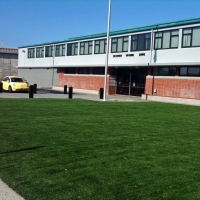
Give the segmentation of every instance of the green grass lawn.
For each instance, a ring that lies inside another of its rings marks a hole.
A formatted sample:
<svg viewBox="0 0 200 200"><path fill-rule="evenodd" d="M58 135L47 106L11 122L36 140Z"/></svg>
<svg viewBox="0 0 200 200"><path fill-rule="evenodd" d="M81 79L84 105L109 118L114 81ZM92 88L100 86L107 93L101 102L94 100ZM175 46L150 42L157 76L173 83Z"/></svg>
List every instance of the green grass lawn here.
<svg viewBox="0 0 200 200"><path fill-rule="evenodd" d="M0 99L0 178L27 200L62 200L66 199L105 200L126 200L160 199L195 200L200 199L200 107L149 102L98 102L75 99L71 100L45 99Z"/></svg>

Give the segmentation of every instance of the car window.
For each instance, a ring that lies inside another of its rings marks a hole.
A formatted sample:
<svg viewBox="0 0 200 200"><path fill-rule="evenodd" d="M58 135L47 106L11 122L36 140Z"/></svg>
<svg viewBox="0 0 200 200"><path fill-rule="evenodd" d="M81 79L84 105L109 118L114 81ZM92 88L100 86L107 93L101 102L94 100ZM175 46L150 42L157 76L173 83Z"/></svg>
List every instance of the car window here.
<svg viewBox="0 0 200 200"><path fill-rule="evenodd" d="M25 82L20 78L11 78L11 82Z"/></svg>
<svg viewBox="0 0 200 200"><path fill-rule="evenodd" d="M2 80L5 81L9 80L8 79L8 77L6 77Z"/></svg>

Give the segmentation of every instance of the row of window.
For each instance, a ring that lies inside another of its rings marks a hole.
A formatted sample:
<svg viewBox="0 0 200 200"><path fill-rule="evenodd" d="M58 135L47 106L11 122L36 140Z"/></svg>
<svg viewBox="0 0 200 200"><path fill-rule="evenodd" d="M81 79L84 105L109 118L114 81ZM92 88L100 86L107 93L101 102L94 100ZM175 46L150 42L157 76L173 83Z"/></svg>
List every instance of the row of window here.
<svg viewBox="0 0 200 200"><path fill-rule="evenodd" d="M100 75L104 75L105 73L105 68L103 67L83 67L79 68L75 67L68 67L70 68L65 68L65 74L89 74ZM176 74L176 67L153 67L152 75L155 76L175 76ZM180 67L179 76L200 76L200 67L193 67L189 66L191 67Z"/></svg>
<svg viewBox="0 0 200 200"><path fill-rule="evenodd" d="M63 73L68 74L89 74L100 75L104 75L105 73L105 67L96 67L92 68L88 67L82 67L78 68L74 67L68 67L70 68L65 68L65 72Z"/></svg>
<svg viewBox="0 0 200 200"><path fill-rule="evenodd" d="M176 67L153 67L152 75L157 76L175 76L176 72ZM200 76L200 67L180 67L179 75L182 76Z"/></svg>
<svg viewBox="0 0 200 200"><path fill-rule="evenodd" d="M179 29L175 30L155 32L155 36L154 49L167 49L178 48L179 38ZM182 48L189 47L196 47L200 46L200 27L189 28L183 29L182 40ZM131 40L130 51L141 51L150 50L151 42L151 33L147 33L145 34L131 35ZM129 36L118 37L112 38L111 43L111 53L128 52L129 44ZM36 58L53 57L53 45L49 46L43 47L36 47ZM93 53L93 41L80 42L79 55L89 55ZM94 40L94 54L102 54L106 52L106 39L99 40ZM71 56L78 55L78 47L79 43L78 42L72 43L67 44L67 56ZM62 44L58 45L55 45L55 56L65 56L65 52L66 44ZM28 58L35 58L35 48L28 48ZM45 49L45 55L43 54Z"/></svg>

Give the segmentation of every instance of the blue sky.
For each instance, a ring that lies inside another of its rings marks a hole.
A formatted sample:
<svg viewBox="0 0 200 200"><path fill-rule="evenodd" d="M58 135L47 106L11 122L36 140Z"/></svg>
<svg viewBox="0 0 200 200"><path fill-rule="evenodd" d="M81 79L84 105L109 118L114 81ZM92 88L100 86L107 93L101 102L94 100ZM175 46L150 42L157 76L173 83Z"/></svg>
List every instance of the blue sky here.
<svg viewBox="0 0 200 200"><path fill-rule="evenodd" d="M107 31L108 0L0 0L0 46L9 47L17 47L27 45L56 41L65 40L71 37L81 36L105 32ZM200 0L112 0L111 23L111 31L137 27L159 23L200 17Z"/></svg>

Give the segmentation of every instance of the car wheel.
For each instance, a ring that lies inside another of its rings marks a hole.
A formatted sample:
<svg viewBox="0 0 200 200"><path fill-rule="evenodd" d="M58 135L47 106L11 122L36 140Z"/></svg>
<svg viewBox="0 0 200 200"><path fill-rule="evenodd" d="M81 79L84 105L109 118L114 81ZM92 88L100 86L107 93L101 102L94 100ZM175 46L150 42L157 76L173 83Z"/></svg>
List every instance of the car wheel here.
<svg viewBox="0 0 200 200"><path fill-rule="evenodd" d="M9 85L8 90L11 94L12 90L11 85L10 87Z"/></svg>

